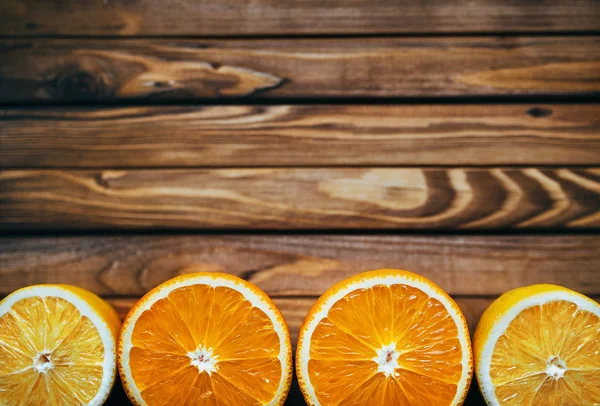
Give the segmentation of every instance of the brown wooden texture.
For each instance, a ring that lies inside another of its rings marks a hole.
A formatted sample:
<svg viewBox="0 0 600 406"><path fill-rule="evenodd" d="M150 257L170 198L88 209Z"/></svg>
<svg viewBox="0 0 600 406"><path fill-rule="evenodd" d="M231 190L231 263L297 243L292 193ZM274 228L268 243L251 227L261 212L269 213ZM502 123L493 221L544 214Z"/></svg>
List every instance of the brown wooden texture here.
<svg viewBox="0 0 600 406"><path fill-rule="evenodd" d="M258 0L254 1L218 2L206 0L69 0L57 2L38 0L3 0L0 4L0 13L3 17L0 34L5 35L131 35L200 35L204 36L374 33L467 32L542 32L600 30L600 10L594 0L551 0L521 1L483 0L479 1L459 0L400 1L392 0L312 1Z"/></svg>
<svg viewBox="0 0 600 406"><path fill-rule="evenodd" d="M554 94L559 95L588 94L600 92L600 40L596 37L489 37L305 39L241 40L174 40L154 39L132 40L95 40L61 39L50 40L6 39L0 41L0 102L142 99L176 100L200 98L228 98L246 96L262 99L304 97L373 97Z"/></svg>
<svg viewBox="0 0 600 406"><path fill-rule="evenodd" d="M95 109L64 108L6 109L1 111L0 167L155 167L244 166L423 165L541 165L600 164L600 105L276 105L269 106L157 106Z"/></svg>
<svg viewBox="0 0 600 406"><path fill-rule="evenodd" d="M243 278L255 284L273 297L291 296L318 296L334 283L366 270L382 268L400 268L419 273L432 280L452 295L498 295L517 287L540 283L552 283L562 285L586 294L600 294L600 235L528 235L506 236L444 235L340 235L312 234L306 235L272 234L268 235L154 235L43 237L0 238L0 297L24 286L41 283L65 283L74 284L106 296L141 296L159 284L184 272L201 271L226 272Z"/></svg>
<svg viewBox="0 0 600 406"><path fill-rule="evenodd" d="M301 169L261 168L257 169L171 170L107 170L103 171L51 170L11 170L0 173L0 187L2 191L0 226L4 229L245 229L421 229L566 228L594 228L600 225L600 168L575 169L499 168L488 169L468 168L305 168Z"/></svg>

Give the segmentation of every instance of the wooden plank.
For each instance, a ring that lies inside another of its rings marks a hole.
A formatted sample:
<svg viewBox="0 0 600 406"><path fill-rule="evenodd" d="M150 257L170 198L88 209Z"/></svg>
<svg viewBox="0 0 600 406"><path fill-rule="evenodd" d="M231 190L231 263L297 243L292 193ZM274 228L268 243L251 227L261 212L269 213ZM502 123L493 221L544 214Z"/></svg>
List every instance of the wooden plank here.
<svg viewBox="0 0 600 406"><path fill-rule="evenodd" d="M233 274L252 282L273 297L296 295L318 296L334 283L368 269L389 268L409 269L431 279L452 295L497 295L520 286L541 283L559 284L586 294L600 294L600 235L525 235L503 236L449 235L360 235L287 234L253 235L154 235L0 238L0 297L24 286L42 283L66 283L78 285L102 295L115 296L141 296L159 284L184 272L199 271L215 271Z"/></svg>
<svg viewBox="0 0 600 406"><path fill-rule="evenodd" d="M299 332L304 319L310 308L317 299L318 298L275 298L274 301L281 312L289 328L293 346L295 348ZM483 313L495 298L490 297L476 298L454 297L466 318L469 330L473 334L480 318ZM136 302L138 298L116 298L108 300L117 310L121 317L124 318L128 311ZM591 296L596 301L600 300L600 296Z"/></svg>
<svg viewBox="0 0 600 406"><path fill-rule="evenodd" d="M139 40L22 39L18 40L4 39L0 41L0 102L108 100L132 99L175 100L203 98L231 98L250 96L259 99L277 98L402 97L465 96L553 94L558 95L583 95L600 92L600 37L473 37L286 39L260 40L181 40L147 39Z"/></svg>
<svg viewBox="0 0 600 406"><path fill-rule="evenodd" d="M1 111L0 167L158 167L239 166L428 165L560 165L600 163L600 105L569 105L308 105L242 106L157 106L114 108L58 108L6 109Z"/></svg>
<svg viewBox="0 0 600 406"><path fill-rule="evenodd" d="M306 1L262 0L227 2L214 2L207 0L113 0L108 1L70 0L55 2L35 0L4 0L0 5L3 21L0 27L0 35L191 35L212 36L235 35L346 34L369 33L373 34L439 32L542 32L600 30L600 10L594 0L572 0L567 2L556 0L518 1L508 2L500 0L468 1L430 0L426 2L385 0L356 0L352 1L334 0L326 2Z"/></svg>
<svg viewBox="0 0 600 406"><path fill-rule="evenodd" d="M488 169L470 168L340 168L260 169L88 171L32 170L11 170L0 173L0 186L2 193L0 227L6 230L41 229L248 229L451 229L542 228L592 228L600 226L600 168L575 169L501 168Z"/></svg>

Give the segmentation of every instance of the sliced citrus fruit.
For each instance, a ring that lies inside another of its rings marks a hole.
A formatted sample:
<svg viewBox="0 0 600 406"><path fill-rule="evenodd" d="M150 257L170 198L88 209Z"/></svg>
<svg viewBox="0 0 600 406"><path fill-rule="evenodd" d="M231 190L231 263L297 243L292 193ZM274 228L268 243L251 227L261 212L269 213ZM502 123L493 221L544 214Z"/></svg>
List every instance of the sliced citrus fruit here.
<svg viewBox="0 0 600 406"><path fill-rule="evenodd" d="M195 273L177 277L158 286L143 297L131 310L125 320L119 342L119 369L124 387L131 401L137 405L281 405L285 401L292 378L292 357L289 331L280 313L270 298L257 287L237 277L219 273Z"/></svg>
<svg viewBox="0 0 600 406"><path fill-rule="evenodd" d="M394 270L379 270L364 273L338 283L324 293L311 309L301 328L297 350L296 368L300 386L308 405L460 405L464 401L472 376L472 355L468 330L465 319L455 302L430 280L411 272Z"/></svg>
<svg viewBox="0 0 600 406"><path fill-rule="evenodd" d="M488 405L600 405L600 305L583 295L563 287L552 285L534 285L513 290L502 295L484 312L474 335L474 345L476 372L479 385Z"/></svg>
<svg viewBox="0 0 600 406"><path fill-rule="evenodd" d="M120 321L114 309L93 293L77 287L65 285L36 285L17 290L0 302L0 405L82 405L102 405L107 398L114 383L116 372L116 344Z"/></svg>

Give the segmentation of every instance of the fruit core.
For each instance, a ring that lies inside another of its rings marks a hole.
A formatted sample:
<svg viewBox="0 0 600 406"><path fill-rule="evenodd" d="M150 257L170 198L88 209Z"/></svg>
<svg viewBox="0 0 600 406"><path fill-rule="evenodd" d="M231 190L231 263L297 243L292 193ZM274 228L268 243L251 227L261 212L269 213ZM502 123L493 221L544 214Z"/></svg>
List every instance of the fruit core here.
<svg viewBox="0 0 600 406"><path fill-rule="evenodd" d="M191 360L191 365L196 367L200 372L206 372L210 375L216 368L217 356L213 354L212 348L208 348L201 347L192 352L189 352L188 355Z"/></svg>
<svg viewBox="0 0 600 406"><path fill-rule="evenodd" d="M33 359L33 368L40 373L45 373L54 366L50 357L52 353L48 351L44 351L37 354Z"/></svg>
<svg viewBox="0 0 600 406"><path fill-rule="evenodd" d="M546 373L548 376L552 377L557 380L563 377L567 369L566 364L557 356L555 357L550 357L547 362L547 366Z"/></svg>
<svg viewBox="0 0 600 406"><path fill-rule="evenodd" d="M378 366L378 372L384 373L388 377L395 374L396 369L399 368L398 358L399 354L396 350L396 343L392 343L388 345L385 345L378 350L377 351L377 355L374 359Z"/></svg>

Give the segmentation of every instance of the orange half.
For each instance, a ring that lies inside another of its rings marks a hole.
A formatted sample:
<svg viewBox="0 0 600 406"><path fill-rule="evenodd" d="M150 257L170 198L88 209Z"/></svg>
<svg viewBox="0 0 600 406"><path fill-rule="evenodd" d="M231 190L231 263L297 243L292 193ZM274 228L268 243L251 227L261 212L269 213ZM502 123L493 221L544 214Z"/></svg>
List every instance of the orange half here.
<svg viewBox="0 0 600 406"><path fill-rule="evenodd" d="M455 302L434 283L423 277L406 271L390 270L378 270L364 273L338 283L324 293L311 309L302 326L298 342L296 366L300 386L308 405L460 405L464 401L472 376L472 355L468 330L464 317Z"/></svg>
<svg viewBox="0 0 600 406"><path fill-rule="evenodd" d="M17 290L0 302L0 405L102 405L108 397L116 376L116 344L120 323L117 313L110 305L89 291L70 285L35 285Z"/></svg>
<svg viewBox="0 0 600 406"><path fill-rule="evenodd" d="M541 284L518 288L503 294L487 308L482 316L474 336L474 346L477 378L483 395L488 405L500 406L539 405L600 405L600 304L583 295L561 286Z"/></svg>
<svg viewBox="0 0 600 406"><path fill-rule="evenodd" d="M291 343L288 329L280 313L267 295L255 286L234 276L216 273L197 273L177 277L160 285L142 298L127 315L119 342L119 369L125 389L132 402L139 405L282 405L287 395L292 377Z"/></svg>

